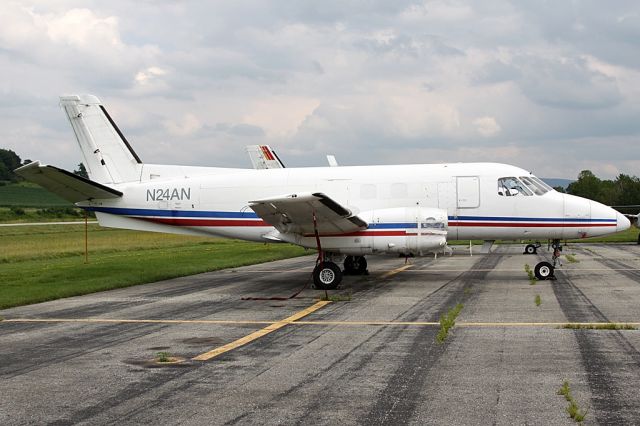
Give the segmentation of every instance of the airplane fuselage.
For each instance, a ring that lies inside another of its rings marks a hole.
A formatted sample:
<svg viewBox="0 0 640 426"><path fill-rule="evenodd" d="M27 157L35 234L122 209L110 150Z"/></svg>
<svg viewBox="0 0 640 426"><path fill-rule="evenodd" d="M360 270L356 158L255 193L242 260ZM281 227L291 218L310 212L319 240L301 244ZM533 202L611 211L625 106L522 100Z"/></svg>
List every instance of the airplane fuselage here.
<svg viewBox="0 0 640 426"><path fill-rule="evenodd" d="M370 224L366 230L343 235L321 235L323 249L352 254L420 250L420 244L406 239L425 238L433 233L424 231L424 221L442 212L445 217L446 240L485 239L567 239L592 237L616 232L623 223L617 211L596 202L546 189L539 194L525 189L507 196L500 187L506 178L533 179L532 174L515 166L493 163L455 163L441 164L270 169L260 170L143 165L140 181L113 186L124 193L123 198L81 203L98 213L102 225L152 231L236 238L254 241L286 241L313 248L317 245L312 235L289 235L278 233L255 214L249 206L250 201L305 192L320 192L346 207Z"/></svg>

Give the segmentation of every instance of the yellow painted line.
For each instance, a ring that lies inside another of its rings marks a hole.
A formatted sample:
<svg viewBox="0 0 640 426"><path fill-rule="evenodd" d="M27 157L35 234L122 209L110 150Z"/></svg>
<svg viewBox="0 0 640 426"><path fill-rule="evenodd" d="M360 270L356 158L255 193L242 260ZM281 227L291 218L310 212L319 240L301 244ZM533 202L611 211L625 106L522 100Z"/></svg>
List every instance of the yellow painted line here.
<svg viewBox="0 0 640 426"><path fill-rule="evenodd" d="M313 305L295 314L280 321L273 323L266 327L232 342L192 358L194 360L201 361L205 361L249 343L263 336L279 329L297 320L306 316L332 302L329 301L319 301Z"/></svg>
<svg viewBox="0 0 640 426"><path fill-rule="evenodd" d="M297 325L320 325L343 326L430 326L439 325L439 322L420 322L414 321L410 322L396 321L297 321L292 324Z"/></svg>
<svg viewBox="0 0 640 426"><path fill-rule="evenodd" d="M175 324L236 324L240 325L245 324L254 324L258 325L273 324L274 321L231 320L167 320L145 319L119 319L97 318L83 318L71 319L49 318L17 318L13 319L6 319L1 322L12 323L70 323L142 323Z"/></svg>
<svg viewBox="0 0 640 426"><path fill-rule="evenodd" d="M276 321L228 320L160 320L146 319L142 320L126 319L107 319L93 318L67 319L45 318L34 319L26 318L6 319L0 323L45 323L49 322L70 323L142 323L175 324L209 324L232 325L267 325L267 327L233 342L229 346L242 340L242 343L234 346L234 348L247 343L257 338L290 324L297 325L342 326L438 326L440 322L420 321L304 321L299 320L329 303L331 301L320 301L308 308L282 320ZM640 327L640 322L611 321L613 322L479 322L456 322L456 326L465 327L555 327L569 324L583 326L597 326L611 324L631 325ZM217 351L227 346L226 345L212 351ZM257 337L247 339L255 334ZM206 355L202 353L199 357Z"/></svg>
<svg viewBox="0 0 640 426"><path fill-rule="evenodd" d="M384 279L394 275L398 273L406 270L414 266L415 265L409 264L403 266L387 272L380 276L380 278Z"/></svg>
<svg viewBox="0 0 640 426"><path fill-rule="evenodd" d="M320 325L343 326L439 326L440 322L424 322L414 321L410 322L396 321L305 321L296 321L294 325ZM585 326L591 326L606 325L611 323L591 322L583 323L553 322L456 322L455 326L466 327L544 327L563 326L567 324ZM624 325L640 326L640 322L614 322L612 323Z"/></svg>

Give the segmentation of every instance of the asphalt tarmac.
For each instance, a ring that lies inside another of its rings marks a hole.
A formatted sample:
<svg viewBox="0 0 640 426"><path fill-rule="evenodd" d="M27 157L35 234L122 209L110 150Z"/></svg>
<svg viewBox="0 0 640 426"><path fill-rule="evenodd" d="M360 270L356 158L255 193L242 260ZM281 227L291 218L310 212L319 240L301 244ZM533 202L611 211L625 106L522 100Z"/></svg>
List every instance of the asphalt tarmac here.
<svg viewBox="0 0 640 426"><path fill-rule="evenodd" d="M457 247L454 255L411 259L368 257L370 275L345 277L341 289L329 293L347 301L317 302L324 292L307 288L291 300L242 300L246 298L288 297L309 283L313 257L305 257L175 279L123 289L0 311L0 424L185 424L432 424L451 425L576 424L567 414L568 401L556 393L566 379L578 408L587 412L584 424L640 424L640 330L581 330L559 328L563 323L640 323L640 246L583 244L564 247L563 267L556 272L558 280L530 283L523 265L533 266L548 255L544 249L537 255L522 255L522 245L495 246L493 253L469 255L468 248ZM459 302L464 306L444 343L437 343L438 320ZM159 352L177 362L156 363Z"/></svg>

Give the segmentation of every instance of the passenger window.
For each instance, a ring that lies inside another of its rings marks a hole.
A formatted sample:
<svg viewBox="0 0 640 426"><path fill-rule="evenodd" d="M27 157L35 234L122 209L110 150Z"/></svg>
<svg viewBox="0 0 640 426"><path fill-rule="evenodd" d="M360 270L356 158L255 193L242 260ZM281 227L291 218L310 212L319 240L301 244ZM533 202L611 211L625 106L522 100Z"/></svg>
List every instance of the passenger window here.
<svg viewBox="0 0 640 426"><path fill-rule="evenodd" d="M506 177L498 179L498 194L501 196L518 196L516 195L532 196L533 194L526 186L515 177Z"/></svg>

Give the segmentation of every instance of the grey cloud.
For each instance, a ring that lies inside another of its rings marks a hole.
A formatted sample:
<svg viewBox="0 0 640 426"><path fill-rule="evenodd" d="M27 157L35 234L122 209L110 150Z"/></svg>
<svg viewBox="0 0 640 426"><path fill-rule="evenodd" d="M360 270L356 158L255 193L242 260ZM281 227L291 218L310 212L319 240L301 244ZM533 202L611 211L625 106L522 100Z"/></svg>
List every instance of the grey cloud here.
<svg viewBox="0 0 640 426"><path fill-rule="evenodd" d="M610 107L619 104L622 100L622 96L614 79L596 71L589 70L583 60L571 59L558 59L550 60L527 57L519 67L521 74L519 84L524 93L535 102L552 107L585 109Z"/></svg>

